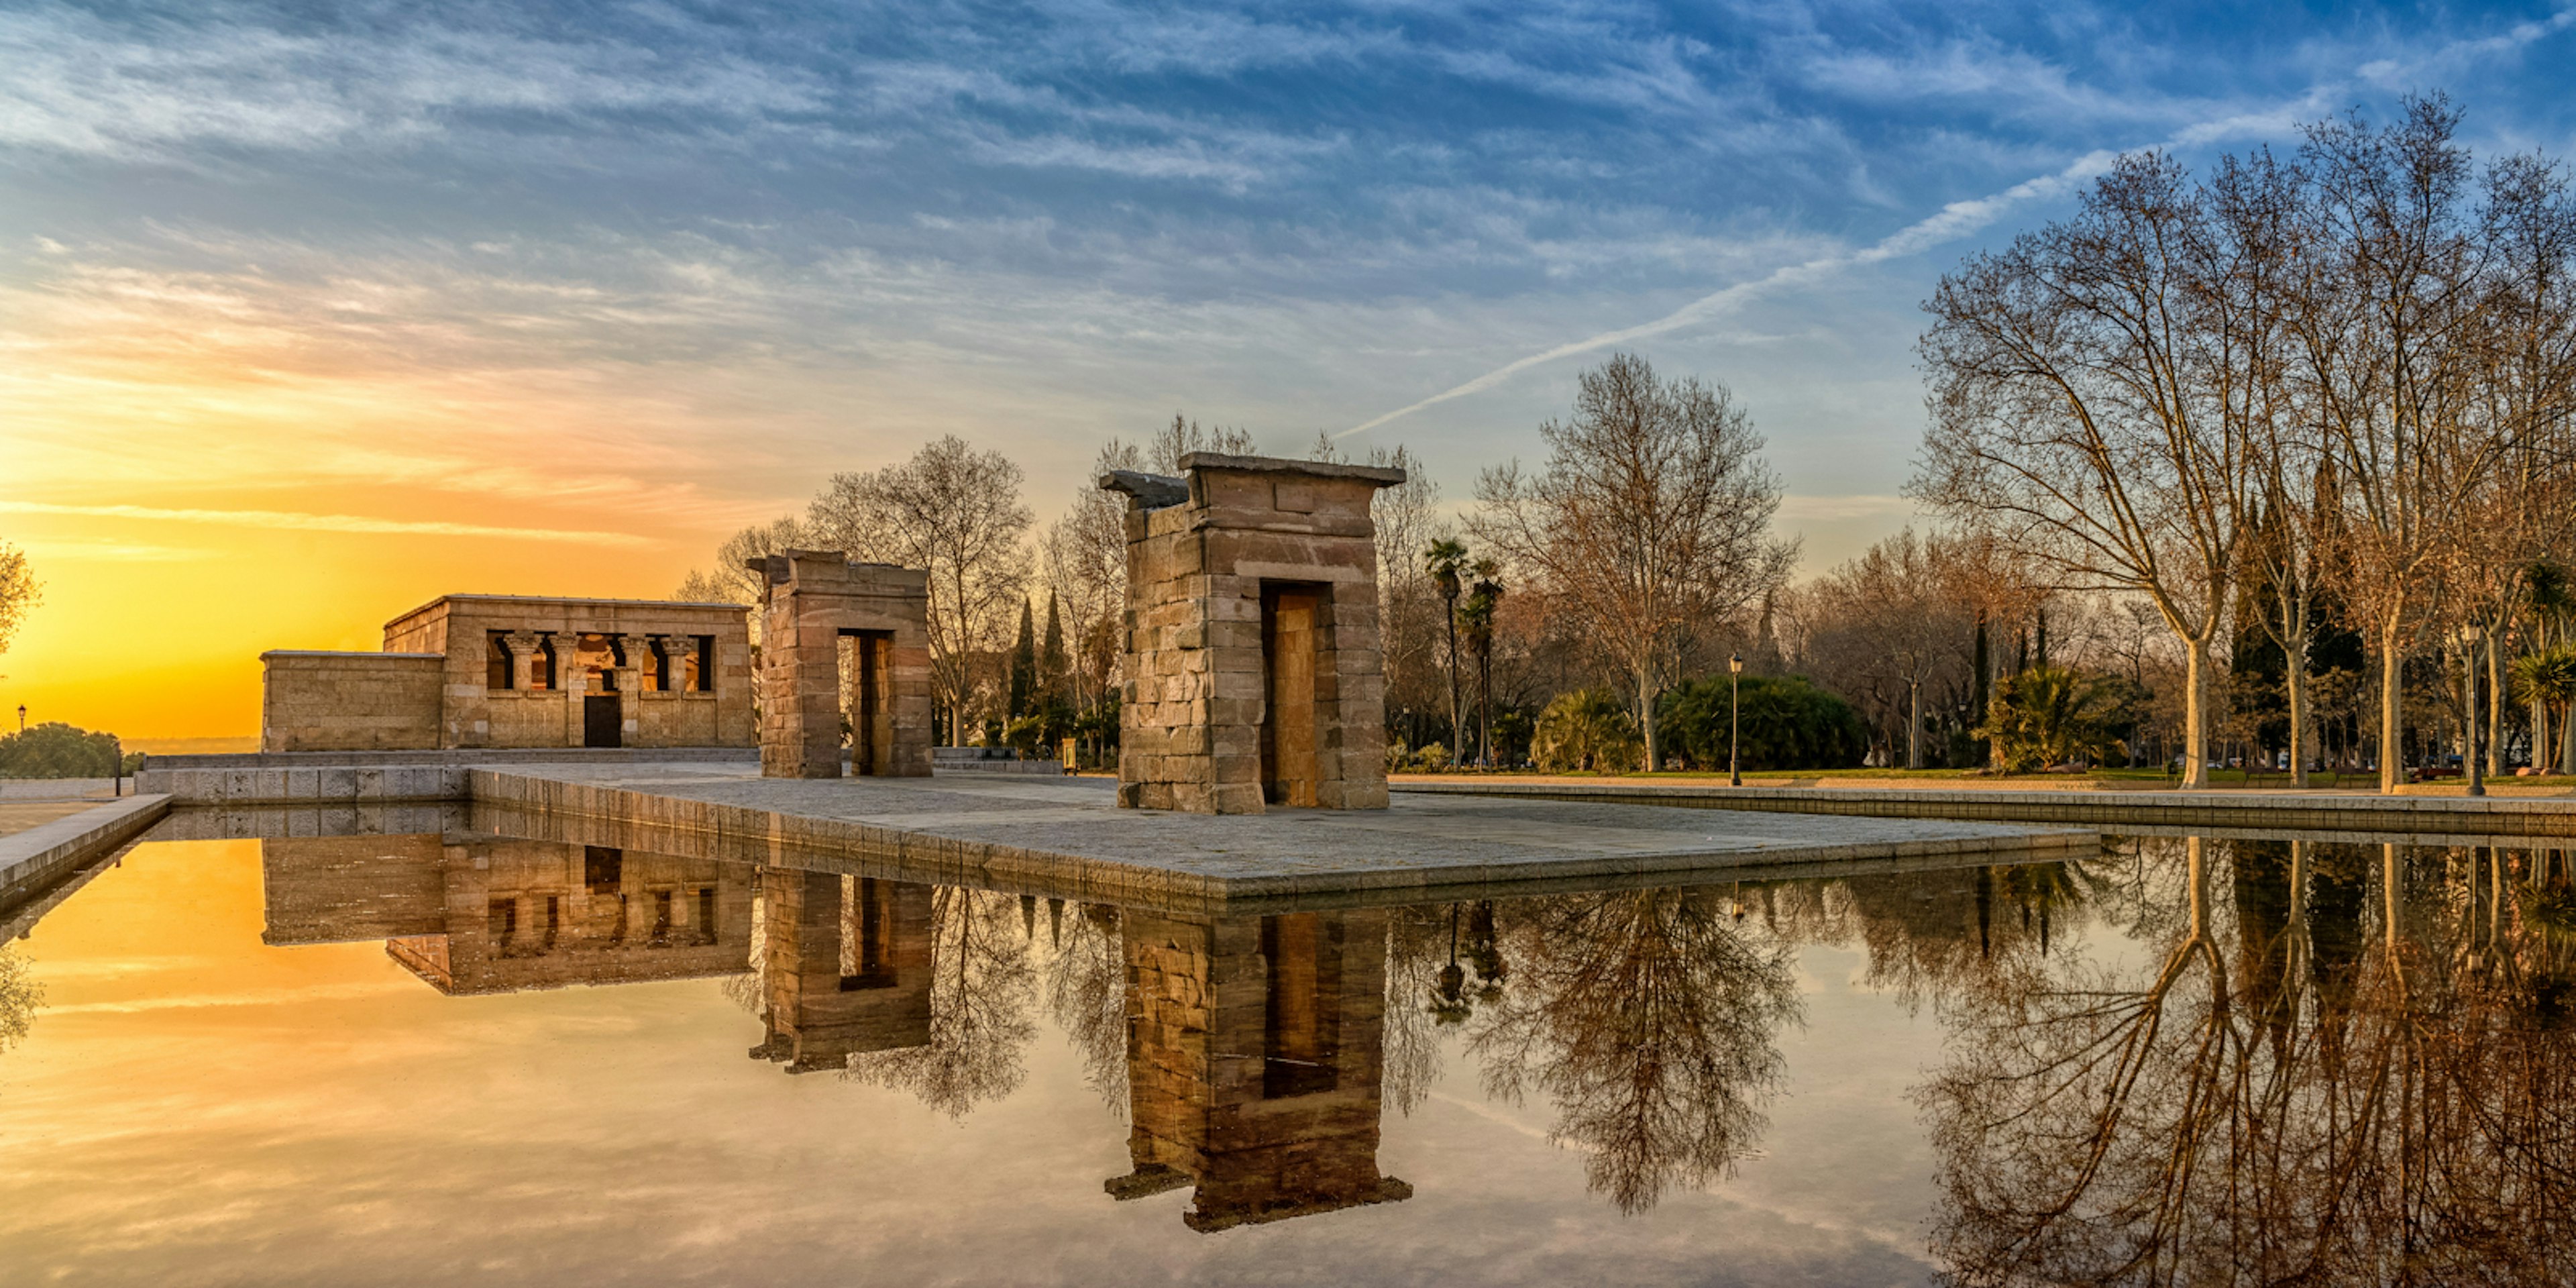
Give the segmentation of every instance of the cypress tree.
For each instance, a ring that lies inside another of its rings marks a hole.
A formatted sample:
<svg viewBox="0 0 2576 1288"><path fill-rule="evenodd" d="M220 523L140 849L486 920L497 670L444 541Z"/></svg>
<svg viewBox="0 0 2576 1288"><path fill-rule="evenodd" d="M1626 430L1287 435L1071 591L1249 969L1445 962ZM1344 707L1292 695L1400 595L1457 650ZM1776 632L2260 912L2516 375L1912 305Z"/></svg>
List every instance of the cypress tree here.
<svg viewBox="0 0 2576 1288"><path fill-rule="evenodd" d="M1047 619L1038 669L1039 689L1044 700L1051 703L1065 699L1064 689L1069 670L1058 597L1051 592Z"/></svg>
<svg viewBox="0 0 2576 1288"><path fill-rule="evenodd" d="M1036 661L1032 610L1028 602L1024 600L1021 620L1009 670L1009 716L1015 720L1029 714L1035 681Z"/></svg>

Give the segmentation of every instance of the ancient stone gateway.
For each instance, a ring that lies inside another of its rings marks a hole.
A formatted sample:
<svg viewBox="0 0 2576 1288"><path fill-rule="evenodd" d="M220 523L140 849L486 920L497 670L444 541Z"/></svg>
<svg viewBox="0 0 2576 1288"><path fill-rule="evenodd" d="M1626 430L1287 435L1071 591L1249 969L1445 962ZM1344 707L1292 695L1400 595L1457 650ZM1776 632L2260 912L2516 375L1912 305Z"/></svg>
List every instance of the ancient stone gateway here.
<svg viewBox="0 0 2576 1288"><path fill-rule="evenodd" d="M764 1041L749 1054L784 1064L792 1074L847 1067L851 1055L923 1046L930 1041L934 937L932 892L928 885L772 867L762 873L765 908L761 968L768 1029Z"/></svg>
<svg viewBox="0 0 2576 1288"><path fill-rule="evenodd" d="M1197 452L1181 458L1182 478L1118 471L1098 483L1129 496L1127 634L1118 802L1122 807L1258 814L1269 804L1344 809L1385 809L1383 694L1372 501L1377 489L1403 482L1402 470Z"/></svg>
<svg viewBox="0 0 2576 1288"><path fill-rule="evenodd" d="M752 561L746 566L764 576L760 742L764 777L829 778L841 776L842 720L848 715L853 773L862 776L926 776L931 773L932 696L927 627L927 572L852 561L842 552L794 550Z"/></svg>

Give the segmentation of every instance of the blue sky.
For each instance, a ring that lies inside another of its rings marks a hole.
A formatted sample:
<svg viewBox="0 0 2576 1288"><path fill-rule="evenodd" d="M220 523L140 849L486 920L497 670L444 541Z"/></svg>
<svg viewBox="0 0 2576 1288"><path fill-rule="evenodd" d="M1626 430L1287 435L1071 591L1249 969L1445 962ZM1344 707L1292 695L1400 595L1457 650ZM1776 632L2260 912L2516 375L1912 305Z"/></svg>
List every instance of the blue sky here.
<svg viewBox="0 0 2576 1288"><path fill-rule="evenodd" d="M1143 435L1178 408L1290 450L1323 431L1414 447L1459 500L1479 468L1536 452L1535 425L1566 408L1575 372L1616 345L1733 387L1770 439L1813 570L1908 520L1899 489L1922 426L1917 303L1962 254L2065 211L2068 193L2121 149L2293 147L2297 121L2439 87L2462 101L2476 146L2570 148L2571 12L2548 9L1900 4L1712 6L925 4L9 5L0 10L0 437L14 457L15 525L70 558L181 558L217 513L316 514L422 527L456 521L650 549L659 581L727 530L797 504L827 472L892 461L950 431L1023 460L1042 516L1059 510L1104 435ZM64 525L126 506L114 540Z"/></svg>

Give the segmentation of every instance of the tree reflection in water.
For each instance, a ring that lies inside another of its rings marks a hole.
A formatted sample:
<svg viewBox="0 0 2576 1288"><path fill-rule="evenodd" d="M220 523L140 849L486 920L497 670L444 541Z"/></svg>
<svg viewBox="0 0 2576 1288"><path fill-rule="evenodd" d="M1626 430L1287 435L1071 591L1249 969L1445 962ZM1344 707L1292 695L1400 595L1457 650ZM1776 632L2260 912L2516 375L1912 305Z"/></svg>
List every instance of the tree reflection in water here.
<svg viewBox="0 0 2576 1288"><path fill-rule="evenodd" d="M979 1104L1006 1096L1024 1079L1023 1047L1035 1034L1036 971L1021 927L1017 897L940 885L933 889L929 1042L898 1049L857 1053L850 1058L846 1078L911 1092L935 1110L960 1119Z"/></svg>
<svg viewBox="0 0 2576 1288"><path fill-rule="evenodd" d="M2081 950L2001 959L1934 992L1953 1030L1946 1066L1918 1092L1941 1164L1933 1247L1958 1283L2545 1283L2576 1277L2569 1199L2576 1198L2576 1056L2563 1000L2571 973L2571 940L2548 913L2567 888L2563 856L2478 849L2416 851L2304 842L2222 841L2140 840L2146 954L2097 957Z"/></svg>
<svg viewBox="0 0 2576 1288"><path fill-rule="evenodd" d="M1725 896L1703 892L1652 890L1541 898L1498 905L1491 947L1510 963L1510 983L1484 996L1468 1027L1467 1049L1480 1059L1487 1093L1516 1100L1534 1086L1557 1106L1553 1138L1586 1149L1587 1182L1629 1214L1650 1208L1671 1185L1699 1186L1724 1176L1757 1142L1784 1065L1774 1040L1778 1028L1801 1017L1787 946L1766 934L1741 932Z"/></svg>
<svg viewBox="0 0 2576 1288"><path fill-rule="evenodd" d="M1047 1001L1051 1015L1066 1032L1080 1058L1086 1082L1120 1119L1127 1115L1129 1098L1127 1041L1128 985L1118 909L1108 905L1084 904L1053 918L1046 972Z"/></svg>
<svg viewBox="0 0 2576 1288"><path fill-rule="evenodd" d="M42 1005L43 989L28 970L26 960L17 953L14 945L0 944L0 1053L5 1053L31 1031L34 1013Z"/></svg>

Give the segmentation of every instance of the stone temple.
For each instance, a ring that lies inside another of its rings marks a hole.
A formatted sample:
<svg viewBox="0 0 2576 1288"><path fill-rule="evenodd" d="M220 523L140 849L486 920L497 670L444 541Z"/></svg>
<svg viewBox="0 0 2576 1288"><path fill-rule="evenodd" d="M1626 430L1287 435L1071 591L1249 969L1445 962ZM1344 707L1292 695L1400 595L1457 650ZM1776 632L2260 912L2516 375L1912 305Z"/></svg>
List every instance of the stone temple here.
<svg viewBox="0 0 2576 1288"><path fill-rule="evenodd" d="M1383 749L1383 687L1372 501L1377 490L1404 481L1401 469L1193 452L1181 458L1182 478L1117 470L1098 483L1128 496L1126 642L1118 803L1125 807L1212 813L1262 813L1269 805L1380 810L1388 805Z"/></svg>
<svg viewBox="0 0 2576 1288"><path fill-rule="evenodd" d="M448 595L387 622L382 652L271 651L264 653L263 752L602 747L748 747L754 737L747 613L739 605L494 595Z"/></svg>

